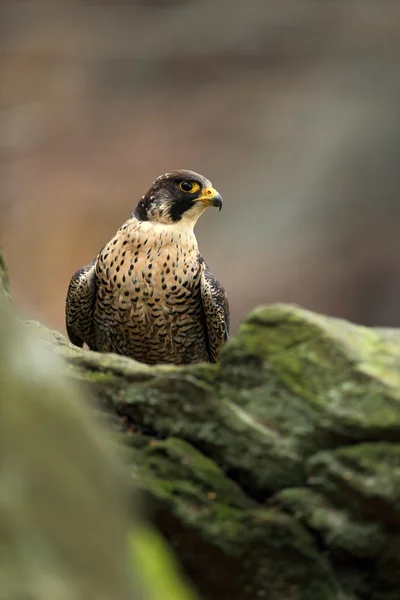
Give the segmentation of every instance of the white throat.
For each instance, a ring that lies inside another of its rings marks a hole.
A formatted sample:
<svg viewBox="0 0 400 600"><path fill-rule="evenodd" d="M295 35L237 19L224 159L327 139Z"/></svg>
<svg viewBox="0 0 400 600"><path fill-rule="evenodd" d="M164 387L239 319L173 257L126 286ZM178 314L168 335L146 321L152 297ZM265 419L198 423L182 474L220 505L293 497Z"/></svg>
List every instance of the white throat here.
<svg viewBox="0 0 400 600"><path fill-rule="evenodd" d="M154 236L156 242L161 235L164 246L167 242L180 245L189 242L197 247L197 240L194 231L194 226L196 222L191 218L182 218L181 220L175 223L164 224L147 221L140 221L138 224L138 232L151 236Z"/></svg>

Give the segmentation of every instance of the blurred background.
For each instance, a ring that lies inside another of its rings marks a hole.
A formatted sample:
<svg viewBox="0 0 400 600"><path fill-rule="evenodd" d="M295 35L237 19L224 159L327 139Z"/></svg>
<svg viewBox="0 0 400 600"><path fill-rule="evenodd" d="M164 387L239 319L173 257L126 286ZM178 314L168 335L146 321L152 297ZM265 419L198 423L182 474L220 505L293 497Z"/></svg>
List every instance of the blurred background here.
<svg viewBox="0 0 400 600"><path fill-rule="evenodd" d="M72 272L90 261L132 212L137 201L158 175L174 168L188 168L206 175L225 198L223 212L208 210L195 228L202 254L224 284L230 297L233 330L255 304L291 301L312 309L373 325L400 325L400 2L393 0L252 0L66 1L4 0L0 9L0 239L10 270L13 296L20 311L64 332L64 299Z"/></svg>

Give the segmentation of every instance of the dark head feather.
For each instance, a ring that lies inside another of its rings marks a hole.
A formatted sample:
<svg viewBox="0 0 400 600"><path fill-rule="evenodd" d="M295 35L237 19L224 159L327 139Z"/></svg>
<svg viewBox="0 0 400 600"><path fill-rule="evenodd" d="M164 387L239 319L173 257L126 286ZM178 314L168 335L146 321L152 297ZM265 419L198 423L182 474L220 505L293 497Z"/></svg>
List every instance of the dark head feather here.
<svg viewBox="0 0 400 600"><path fill-rule="evenodd" d="M198 173L188 170L174 170L158 177L153 183L147 192L138 203L133 214L139 221L151 221L163 223L173 223L181 220L183 214L188 210L193 207L205 188L212 188L210 181ZM182 182L191 182L196 185L196 192L188 192L181 189Z"/></svg>

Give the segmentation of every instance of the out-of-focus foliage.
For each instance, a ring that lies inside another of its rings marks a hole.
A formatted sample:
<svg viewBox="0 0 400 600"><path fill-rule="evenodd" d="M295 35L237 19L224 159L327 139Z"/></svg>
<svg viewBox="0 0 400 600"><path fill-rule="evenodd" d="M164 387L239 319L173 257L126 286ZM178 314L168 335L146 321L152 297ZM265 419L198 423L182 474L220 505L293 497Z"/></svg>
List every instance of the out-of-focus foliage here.
<svg viewBox="0 0 400 600"><path fill-rule="evenodd" d="M136 529L134 533L131 537L132 557L143 579L146 583L146 590L153 600L195 600L195 596L189 590L182 582L178 575L178 567L170 552L160 537L152 530L148 527L142 527Z"/></svg>
<svg viewBox="0 0 400 600"><path fill-rule="evenodd" d="M77 1L37 2L0 2L0 235L9 264L16 302L54 327L64 328L63 306L69 278L76 269L91 260L131 212L138 199L157 175L175 167L188 167L208 175L225 199L222 213L209 212L198 222L197 233L202 254L226 287L231 301L233 329L255 304L274 301L297 302L309 308L370 324L400 325L400 204L399 200L400 94L400 3L392 0L250 0Z"/></svg>

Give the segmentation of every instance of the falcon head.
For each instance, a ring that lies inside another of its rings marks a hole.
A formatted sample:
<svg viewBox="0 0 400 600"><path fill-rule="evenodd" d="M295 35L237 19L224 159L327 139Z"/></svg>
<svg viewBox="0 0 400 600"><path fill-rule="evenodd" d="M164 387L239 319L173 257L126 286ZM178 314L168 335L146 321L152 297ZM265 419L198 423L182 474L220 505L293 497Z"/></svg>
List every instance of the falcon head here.
<svg viewBox="0 0 400 600"><path fill-rule="evenodd" d="M209 206L222 208L222 199L220 195L212 186L211 182L201 175L190 170L175 170L158 177L147 192L138 203L133 214L138 220L164 224L173 224L184 220L190 225L194 225L199 217Z"/></svg>

